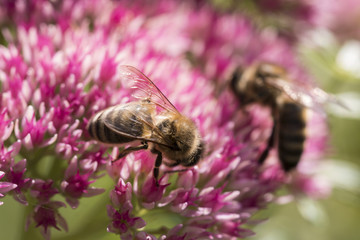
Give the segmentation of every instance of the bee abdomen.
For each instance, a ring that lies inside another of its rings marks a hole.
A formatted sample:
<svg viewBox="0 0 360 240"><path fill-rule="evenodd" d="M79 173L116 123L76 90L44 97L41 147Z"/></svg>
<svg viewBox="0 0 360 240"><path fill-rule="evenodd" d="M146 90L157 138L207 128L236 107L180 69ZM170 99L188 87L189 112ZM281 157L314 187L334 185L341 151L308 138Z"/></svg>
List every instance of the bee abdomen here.
<svg viewBox="0 0 360 240"><path fill-rule="evenodd" d="M105 122L106 122L114 126L119 126L119 132L121 132L123 124L121 123L125 121L122 112L116 111L112 108L111 108L98 113L94 117L90 122L88 126L88 130L91 137L101 142L106 143L116 144L129 142L134 140L133 138L127 137L113 130L106 126ZM143 133L142 132L142 126L136 130L141 131L139 134ZM129 128L130 130L130 125Z"/></svg>
<svg viewBox="0 0 360 240"><path fill-rule="evenodd" d="M300 159L303 152L304 147L304 143L306 139L305 131L306 127L305 108L298 104L294 103L284 103L281 107L279 113L279 131L278 152L279 156L282 166L285 171L289 171L296 167Z"/></svg>

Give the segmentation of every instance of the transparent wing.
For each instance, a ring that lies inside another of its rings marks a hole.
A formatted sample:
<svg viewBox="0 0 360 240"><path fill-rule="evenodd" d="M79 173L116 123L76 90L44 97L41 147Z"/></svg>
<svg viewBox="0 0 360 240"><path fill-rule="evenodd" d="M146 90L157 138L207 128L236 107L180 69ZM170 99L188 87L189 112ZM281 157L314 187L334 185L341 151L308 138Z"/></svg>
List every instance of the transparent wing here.
<svg viewBox="0 0 360 240"><path fill-rule="evenodd" d="M325 92L321 89L316 87L311 87L302 85L298 85L293 82L280 78L267 78L266 83L280 90L293 100L299 103L304 106L312 109L318 111L322 112L324 104L335 104L340 106L344 108L348 108L334 96Z"/></svg>
<svg viewBox="0 0 360 240"><path fill-rule="evenodd" d="M329 103L337 105L345 109L350 110L346 104L338 99L337 97L331 94L326 93L325 91L319 88L314 88L312 89L311 90L311 95L321 103Z"/></svg>
<svg viewBox="0 0 360 240"><path fill-rule="evenodd" d="M172 104L160 90L152 81L139 70L134 67L126 65L120 66L122 76L127 80L133 81L134 85L131 87L139 91L134 96L135 98L144 99L148 100L158 106L165 110L178 114L180 114L173 104Z"/></svg>

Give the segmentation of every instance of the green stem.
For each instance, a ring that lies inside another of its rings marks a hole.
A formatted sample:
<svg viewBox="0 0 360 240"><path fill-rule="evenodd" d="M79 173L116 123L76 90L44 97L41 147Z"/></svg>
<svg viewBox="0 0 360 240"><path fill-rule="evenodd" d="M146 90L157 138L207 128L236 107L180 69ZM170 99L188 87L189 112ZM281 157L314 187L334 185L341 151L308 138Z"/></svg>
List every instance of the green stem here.
<svg viewBox="0 0 360 240"><path fill-rule="evenodd" d="M40 234L37 228L34 227L34 224L30 224L30 225L27 230L28 231L25 231L25 227L29 216L32 212L32 209L34 209L30 206L25 206L23 212L22 222L21 226L23 227L23 230L19 231L20 233L20 238L18 239L24 240L39 239L40 235Z"/></svg>
<svg viewBox="0 0 360 240"><path fill-rule="evenodd" d="M51 160L53 160L52 165L50 169L49 174L48 176L54 180L54 184L59 184L58 181L59 180L63 179L65 169L62 168L62 164L63 165L65 161L62 159L56 157Z"/></svg>
<svg viewBox="0 0 360 240"><path fill-rule="evenodd" d="M179 224L185 221L185 219L180 215L176 213L170 211L166 208L157 208L150 210L146 211L146 213L140 216L145 220L147 224L145 227L145 231L150 233L161 234L165 234L167 231L167 229L170 229Z"/></svg>
<svg viewBox="0 0 360 240"><path fill-rule="evenodd" d="M106 214L106 207L103 207L107 204L100 204L101 203L106 203L108 200L108 194L104 194L98 202L99 204L95 204L91 209L89 216L85 218L87 220L82 222L81 226L71 233L63 237L53 238L56 239L60 240L82 239L95 239L93 235L104 235L106 232L106 227L109 221ZM101 205L101 207L98 206Z"/></svg>

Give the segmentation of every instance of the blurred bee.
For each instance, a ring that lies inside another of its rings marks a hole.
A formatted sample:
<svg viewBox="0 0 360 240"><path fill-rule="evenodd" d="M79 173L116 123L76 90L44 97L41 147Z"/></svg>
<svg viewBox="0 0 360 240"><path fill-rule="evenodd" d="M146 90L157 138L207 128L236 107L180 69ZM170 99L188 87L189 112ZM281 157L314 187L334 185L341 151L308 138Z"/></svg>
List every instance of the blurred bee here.
<svg viewBox="0 0 360 240"><path fill-rule="evenodd" d="M198 130L194 122L187 117L181 114L150 79L137 69L131 66L122 66L122 73L125 77L124 81L133 81L135 91L139 90L142 95L136 97L140 100L111 107L96 113L89 122L87 129L91 137L100 142L114 145L128 143L138 141L139 145L126 148L119 153L117 160L132 152L144 149L149 149L157 156L153 173L158 185L159 168L163 161L163 154L167 160L165 164L170 167L181 165L186 167L190 167L196 165L202 156L203 150L203 143Z"/></svg>
<svg viewBox="0 0 360 240"><path fill-rule="evenodd" d="M270 63L261 62L252 65L244 70L237 69L233 75L231 81L231 88L243 106L245 107L250 104L255 103L270 107L273 120L273 128L266 147L259 158L259 163L263 163L271 149L277 144L278 150L278 154L283 170L287 172L295 168L299 162L304 149L304 145L306 138L306 113L309 108L321 111L321 105L326 102L332 102L343 106L335 97L330 95L318 88L311 88L296 85L289 79L285 69L277 65Z"/></svg>

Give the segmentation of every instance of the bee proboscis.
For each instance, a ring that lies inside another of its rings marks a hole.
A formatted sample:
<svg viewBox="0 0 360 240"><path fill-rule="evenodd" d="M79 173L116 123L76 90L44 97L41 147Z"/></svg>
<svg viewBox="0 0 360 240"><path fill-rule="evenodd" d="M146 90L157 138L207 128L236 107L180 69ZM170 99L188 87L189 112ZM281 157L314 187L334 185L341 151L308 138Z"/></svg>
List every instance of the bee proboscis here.
<svg viewBox="0 0 360 240"><path fill-rule="evenodd" d="M134 83L133 88L142 94L142 96L137 96L138 100L110 107L97 113L91 118L87 127L89 133L91 137L100 142L109 144L118 145L137 141L141 144L123 149L118 156L117 160L122 158L132 152L144 149L150 149L152 153L157 155L153 172L157 184L158 184L159 168L163 161L163 155L166 159L165 164L170 167L181 165L186 167L190 167L196 165L202 156L203 150L203 142L197 127L191 119L181 114L152 81L136 68L131 66L121 66L122 75L124 76L124 81L131 81Z"/></svg>

